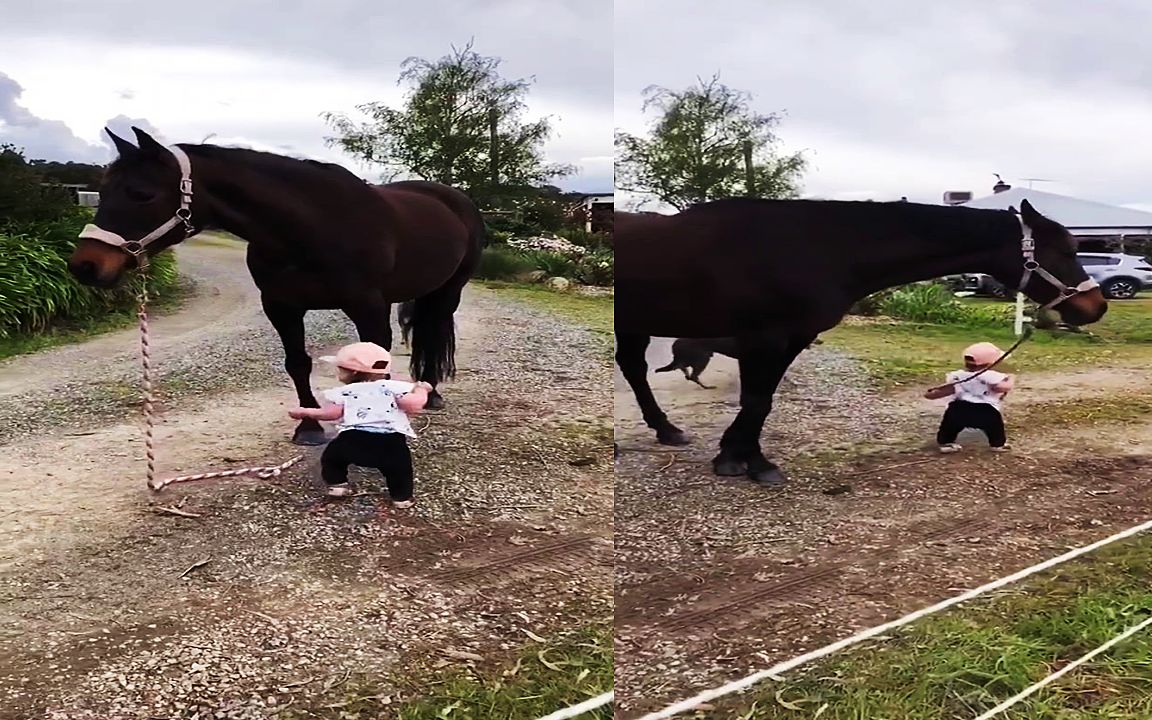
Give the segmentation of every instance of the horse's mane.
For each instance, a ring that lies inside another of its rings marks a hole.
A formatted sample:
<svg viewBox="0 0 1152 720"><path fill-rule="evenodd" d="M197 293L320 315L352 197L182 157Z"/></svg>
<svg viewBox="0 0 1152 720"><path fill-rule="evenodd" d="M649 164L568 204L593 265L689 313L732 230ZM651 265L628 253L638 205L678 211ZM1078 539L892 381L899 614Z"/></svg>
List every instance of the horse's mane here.
<svg viewBox="0 0 1152 720"><path fill-rule="evenodd" d="M225 159L242 159L255 167L272 171L305 165L321 170L359 178L348 169L338 164L303 158L295 158L270 152L240 147L232 147L209 144L179 144L181 148L188 152L191 157L198 157Z"/></svg>
<svg viewBox="0 0 1152 720"><path fill-rule="evenodd" d="M692 214L739 210L753 214L770 213L775 209L782 212L787 206L796 207L800 202L810 206L818 206L819 212L826 217L843 217L847 222L885 224L894 222L921 229L925 237L934 237L944 240L987 235L992 228L1001 231L1010 229L1016 224L1011 211L894 201L778 200L743 197L732 197L691 205L682 212Z"/></svg>

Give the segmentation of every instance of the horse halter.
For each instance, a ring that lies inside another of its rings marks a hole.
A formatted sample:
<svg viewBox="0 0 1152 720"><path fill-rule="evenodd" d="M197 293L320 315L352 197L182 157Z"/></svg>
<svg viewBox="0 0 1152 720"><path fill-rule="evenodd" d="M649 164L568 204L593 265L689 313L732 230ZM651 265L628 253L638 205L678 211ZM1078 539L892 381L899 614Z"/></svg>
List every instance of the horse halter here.
<svg viewBox="0 0 1152 720"><path fill-rule="evenodd" d="M1018 287L1018 292L1024 292L1033 274L1038 275L1057 289L1059 293L1055 299L1042 306L1043 309L1051 309L1072 297L1092 290L1100 286L1095 279L1089 278L1074 287L1069 286L1044 268L1039 263L1035 258L1035 243L1031 229L1020 216L1016 215L1022 229L1023 274L1022 279Z"/></svg>
<svg viewBox="0 0 1152 720"><path fill-rule="evenodd" d="M128 240L118 234L90 223L83 228L78 237L103 242L119 249L133 257L137 264L137 269L142 270L148 266L147 246L168 234L173 228L182 223L184 227L185 239L196 232L191 220L191 206L193 193L191 164L186 152L174 145L167 148L175 158L180 169L181 177L179 186L180 204L173 217L150 233L135 241Z"/></svg>

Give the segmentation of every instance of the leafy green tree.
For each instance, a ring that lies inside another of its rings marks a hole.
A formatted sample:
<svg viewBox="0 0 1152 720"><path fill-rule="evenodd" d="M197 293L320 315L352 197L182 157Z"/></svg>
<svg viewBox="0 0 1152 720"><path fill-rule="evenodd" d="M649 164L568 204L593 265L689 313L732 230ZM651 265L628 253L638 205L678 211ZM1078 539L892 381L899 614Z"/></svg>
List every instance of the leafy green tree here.
<svg viewBox="0 0 1152 720"><path fill-rule="evenodd" d="M677 91L652 85L644 90L644 112L654 109L660 112L647 137L638 137L622 131L616 132L616 184L620 189L652 196L679 209L704 201L733 196L750 196L766 198L787 198L797 196L807 161L802 152L778 155L779 140L774 131L781 121L778 113L761 114L751 109L751 95L722 84L717 75L685 90ZM751 150L751 173L747 172L744 153Z"/></svg>
<svg viewBox="0 0 1152 720"><path fill-rule="evenodd" d="M542 147L553 131L549 119L525 120L526 100L533 79L505 80L499 73L500 59L478 55L470 44L434 61L411 56L402 63L399 83L409 86L402 107L392 107L375 101L357 107L371 119L359 123L340 113L323 114L337 135L326 139L330 146L336 146L368 163L383 166L388 179L406 173L461 188L479 198L498 196L500 187L533 186L576 172L573 166L545 162Z"/></svg>
<svg viewBox="0 0 1152 720"><path fill-rule="evenodd" d="M74 209L74 204L66 191L41 185L45 180L36 167L26 161L22 151L13 145L0 144L0 227L14 223L36 222L53 219Z"/></svg>

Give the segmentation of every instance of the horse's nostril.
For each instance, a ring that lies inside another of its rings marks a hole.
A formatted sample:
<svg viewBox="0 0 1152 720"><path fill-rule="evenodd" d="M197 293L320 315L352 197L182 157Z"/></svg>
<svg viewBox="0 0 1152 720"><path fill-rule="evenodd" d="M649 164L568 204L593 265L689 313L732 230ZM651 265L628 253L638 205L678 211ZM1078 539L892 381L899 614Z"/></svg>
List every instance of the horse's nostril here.
<svg viewBox="0 0 1152 720"><path fill-rule="evenodd" d="M70 270L76 279L82 282L90 282L96 279L98 271L96 265L90 261L81 261L70 266Z"/></svg>

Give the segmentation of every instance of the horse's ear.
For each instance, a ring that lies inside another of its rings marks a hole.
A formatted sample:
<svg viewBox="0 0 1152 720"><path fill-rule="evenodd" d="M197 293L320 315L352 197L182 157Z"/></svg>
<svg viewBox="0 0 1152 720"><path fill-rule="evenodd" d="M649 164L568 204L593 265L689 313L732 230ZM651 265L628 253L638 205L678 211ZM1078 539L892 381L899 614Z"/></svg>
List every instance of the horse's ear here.
<svg viewBox="0 0 1152 720"><path fill-rule="evenodd" d="M1021 217L1025 223L1032 227L1035 221L1041 218L1040 214L1032 206L1027 199L1022 199L1021 204Z"/></svg>
<svg viewBox="0 0 1152 720"><path fill-rule="evenodd" d="M105 127L105 132L113 142L116 149L120 157L128 157L139 152L138 148L125 139L118 136L109 128Z"/></svg>
<svg viewBox="0 0 1152 720"><path fill-rule="evenodd" d="M141 150L153 154L159 153L163 154L167 154L167 149L150 135L145 131L133 125L132 129L136 137Z"/></svg>
<svg viewBox="0 0 1152 720"><path fill-rule="evenodd" d="M1008 209L1009 212L1015 215L1019 215L1020 214L1018 210L1014 206L1010 205Z"/></svg>

